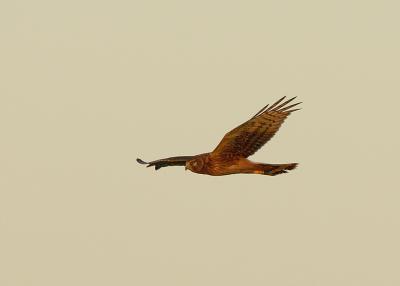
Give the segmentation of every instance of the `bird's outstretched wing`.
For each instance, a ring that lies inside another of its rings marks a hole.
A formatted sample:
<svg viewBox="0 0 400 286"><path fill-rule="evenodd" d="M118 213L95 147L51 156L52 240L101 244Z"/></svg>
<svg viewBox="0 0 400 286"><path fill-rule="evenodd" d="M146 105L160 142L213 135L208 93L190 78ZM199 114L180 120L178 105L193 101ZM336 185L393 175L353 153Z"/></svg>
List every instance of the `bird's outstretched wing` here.
<svg viewBox="0 0 400 286"><path fill-rule="evenodd" d="M186 162L186 161L190 160L195 156L179 156L177 157L173 157L162 159L157 160L149 162L146 162L138 158L136 160L138 163L147 165L147 167L155 166L155 170L157 170L163 167L172 166L185 166Z"/></svg>
<svg viewBox="0 0 400 286"><path fill-rule="evenodd" d="M289 114L300 109L290 109L295 106L301 103L301 102L289 105L288 104L293 101L295 97L285 101L284 102L285 96L269 107L267 105L258 112L250 119L237 127L226 134L218 145L211 154L213 156L238 156L246 158L252 155L267 142L273 137Z"/></svg>

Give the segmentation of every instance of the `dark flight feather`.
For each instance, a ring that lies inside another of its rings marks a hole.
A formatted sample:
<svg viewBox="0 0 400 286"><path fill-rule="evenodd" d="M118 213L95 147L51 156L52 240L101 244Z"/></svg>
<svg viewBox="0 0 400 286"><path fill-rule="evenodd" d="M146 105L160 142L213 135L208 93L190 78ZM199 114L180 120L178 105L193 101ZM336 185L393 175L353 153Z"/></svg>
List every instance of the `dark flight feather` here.
<svg viewBox="0 0 400 286"><path fill-rule="evenodd" d="M289 105L287 104L293 101L296 97L283 101L287 97L282 97L270 106L266 106L258 112L250 119L232 130L226 134L218 145L211 154L218 156L239 156L247 158L253 154L273 137L289 114L299 109L289 109L296 106L302 102Z"/></svg>
<svg viewBox="0 0 400 286"><path fill-rule="evenodd" d="M193 156L176 156L178 157L173 157L162 159L157 160L149 162L146 162L138 158L136 160L138 163L147 165L147 167L150 167L155 166L155 170L157 170L163 167L172 166L185 166L187 161L193 158Z"/></svg>

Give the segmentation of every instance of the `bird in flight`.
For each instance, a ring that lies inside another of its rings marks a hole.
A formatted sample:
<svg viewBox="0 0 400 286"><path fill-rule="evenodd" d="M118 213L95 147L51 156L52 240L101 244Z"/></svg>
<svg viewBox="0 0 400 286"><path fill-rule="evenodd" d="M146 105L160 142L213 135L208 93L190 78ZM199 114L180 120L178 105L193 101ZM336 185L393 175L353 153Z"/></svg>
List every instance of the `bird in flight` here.
<svg viewBox="0 0 400 286"><path fill-rule="evenodd" d="M274 164L257 163L246 159L252 155L273 137L287 117L293 112L300 109L292 109L302 102L287 105L295 99L295 97L285 101L285 96L270 106L268 105L263 108L247 121L225 134L225 135L217 146L212 152L191 156L183 156L173 157L146 162L138 158L137 162L141 164L145 164L149 167L154 166L155 170L169 166L185 166L185 170L189 170L195 173L217 176L235 174L257 174L274 176L280 174L287 173L287 171L295 169L298 163Z"/></svg>

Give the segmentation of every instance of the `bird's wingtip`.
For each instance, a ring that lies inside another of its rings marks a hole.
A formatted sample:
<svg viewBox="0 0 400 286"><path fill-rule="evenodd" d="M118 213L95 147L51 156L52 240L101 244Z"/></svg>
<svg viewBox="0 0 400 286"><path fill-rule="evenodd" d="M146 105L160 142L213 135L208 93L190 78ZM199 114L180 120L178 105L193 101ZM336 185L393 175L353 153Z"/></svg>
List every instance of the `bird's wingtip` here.
<svg viewBox="0 0 400 286"><path fill-rule="evenodd" d="M149 163L144 161L139 158L137 158L136 161L140 164L149 164Z"/></svg>

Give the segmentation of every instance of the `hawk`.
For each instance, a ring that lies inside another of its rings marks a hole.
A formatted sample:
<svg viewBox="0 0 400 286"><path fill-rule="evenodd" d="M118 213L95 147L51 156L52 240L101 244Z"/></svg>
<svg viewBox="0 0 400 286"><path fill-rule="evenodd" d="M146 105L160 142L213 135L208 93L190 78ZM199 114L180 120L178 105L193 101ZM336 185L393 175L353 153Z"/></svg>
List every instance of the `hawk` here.
<svg viewBox="0 0 400 286"><path fill-rule="evenodd" d="M287 173L288 170L296 169L297 163L275 164L269 164L253 162L246 158L252 155L273 137L287 117L293 112L300 109L292 109L302 102L300 102L289 105L296 97L284 101L286 97L283 97L270 106L268 105L264 107L251 118L242 124L225 134L225 135L217 146L212 152L191 156L183 156L173 157L146 162L138 158L137 162L141 164L145 164L149 167L154 166L155 170L169 166L185 166L185 170L189 170L195 173L216 176L235 174L257 174L274 176L280 174Z"/></svg>

